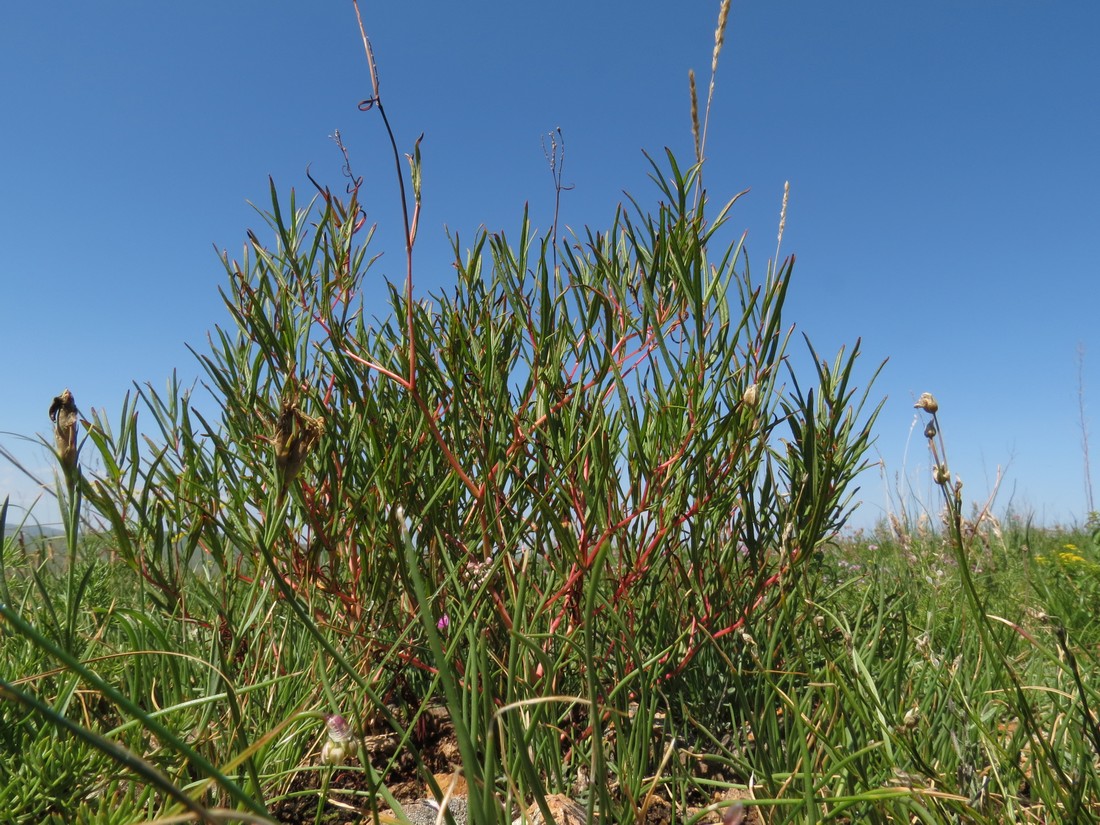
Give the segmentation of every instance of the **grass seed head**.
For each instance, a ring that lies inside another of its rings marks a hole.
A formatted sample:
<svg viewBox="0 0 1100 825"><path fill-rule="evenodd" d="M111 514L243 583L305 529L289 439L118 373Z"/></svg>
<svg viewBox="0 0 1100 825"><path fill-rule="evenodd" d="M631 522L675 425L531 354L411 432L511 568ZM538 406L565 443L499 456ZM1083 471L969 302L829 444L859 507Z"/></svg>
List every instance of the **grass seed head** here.
<svg viewBox="0 0 1100 825"><path fill-rule="evenodd" d="M712 57L712 73L716 72L719 54L724 43L725 33L731 4L731 0L723 0L720 9L718 21L715 32L715 44Z"/></svg>
<svg viewBox="0 0 1100 825"><path fill-rule="evenodd" d="M689 81L691 112L691 123L696 160L701 162L700 127L698 109L698 102L695 75L693 70L689 70Z"/></svg>
<svg viewBox="0 0 1100 825"><path fill-rule="evenodd" d="M781 244L785 230L789 201L790 187L789 180L784 183L784 191L782 200L781 213L777 238L778 243Z"/></svg>

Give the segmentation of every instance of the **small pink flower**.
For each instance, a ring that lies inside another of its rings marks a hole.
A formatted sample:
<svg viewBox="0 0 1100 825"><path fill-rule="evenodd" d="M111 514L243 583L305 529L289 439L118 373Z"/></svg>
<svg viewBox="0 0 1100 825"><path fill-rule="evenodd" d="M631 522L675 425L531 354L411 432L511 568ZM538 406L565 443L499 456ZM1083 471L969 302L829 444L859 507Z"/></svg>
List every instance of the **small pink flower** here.
<svg viewBox="0 0 1100 825"><path fill-rule="evenodd" d="M325 717L329 738L340 743L352 740L352 734L350 726L342 716L337 714L332 714Z"/></svg>
<svg viewBox="0 0 1100 825"><path fill-rule="evenodd" d="M438 621L437 624L437 628L442 631L449 627L450 619L448 614L444 613Z"/></svg>

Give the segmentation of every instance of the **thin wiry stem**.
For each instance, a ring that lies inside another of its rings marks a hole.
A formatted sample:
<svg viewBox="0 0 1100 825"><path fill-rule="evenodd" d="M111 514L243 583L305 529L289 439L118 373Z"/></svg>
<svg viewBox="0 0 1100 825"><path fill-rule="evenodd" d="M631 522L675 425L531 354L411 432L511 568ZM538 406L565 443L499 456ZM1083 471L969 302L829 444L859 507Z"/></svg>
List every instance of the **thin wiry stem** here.
<svg viewBox="0 0 1100 825"><path fill-rule="evenodd" d="M550 149L546 148L544 136L543 143L544 154L549 165L554 184L555 194L555 200L552 230L552 257L554 272L558 272L558 235L561 195L563 191L571 190L573 185L564 186L562 180L565 152L564 137L561 129L559 126L555 131L549 133L550 143Z"/></svg>
<svg viewBox="0 0 1100 825"><path fill-rule="evenodd" d="M413 399L424 415L434 440L443 452L447 460L474 497L480 501L484 496L486 486L477 484L462 467L456 456L446 443L429 408L417 390L417 352L414 319L413 284L413 251L415 218L410 221L406 189L399 151L394 133L387 116L380 95L378 74L372 47L366 32L357 0L352 0L370 72L373 97L359 104L361 111L368 111L372 108L377 108L381 116L391 147L398 179L405 238L406 262L405 300L406 306L406 328L408 348L408 375L400 384L408 389Z"/></svg>
<svg viewBox="0 0 1100 825"><path fill-rule="evenodd" d="M417 357L413 327L413 275L412 260L413 238L400 155L393 130L388 120L380 94L377 68L369 38L366 34L357 0L352 0L369 67L373 94L372 98L360 104L360 110L366 111L376 107L381 115L393 154L399 187L404 230L406 254L406 321L408 334L409 382L410 387L415 387L417 362Z"/></svg>

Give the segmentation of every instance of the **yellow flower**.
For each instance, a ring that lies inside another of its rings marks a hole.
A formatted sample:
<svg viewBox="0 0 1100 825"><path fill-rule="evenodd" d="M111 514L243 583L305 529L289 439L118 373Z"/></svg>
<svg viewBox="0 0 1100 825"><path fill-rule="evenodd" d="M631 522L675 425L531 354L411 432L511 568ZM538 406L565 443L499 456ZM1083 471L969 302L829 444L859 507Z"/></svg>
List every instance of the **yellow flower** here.
<svg viewBox="0 0 1100 825"><path fill-rule="evenodd" d="M1064 564L1071 565L1084 563L1085 559L1076 553L1066 552L1059 553L1059 557Z"/></svg>

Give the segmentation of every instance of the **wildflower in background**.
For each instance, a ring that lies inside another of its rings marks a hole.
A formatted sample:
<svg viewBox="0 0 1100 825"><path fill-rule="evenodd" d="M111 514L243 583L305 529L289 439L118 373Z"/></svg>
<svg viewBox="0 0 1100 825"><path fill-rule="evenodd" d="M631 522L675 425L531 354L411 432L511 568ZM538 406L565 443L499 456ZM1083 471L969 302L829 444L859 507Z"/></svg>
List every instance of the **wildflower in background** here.
<svg viewBox="0 0 1100 825"><path fill-rule="evenodd" d="M350 726L344 718L338 714L326 715L327 738L321 752L321 761L327 765L333 765L342 764L347 756L354 748L354 738Z"/></svg>
<svg viewBox="0 0 1100 825"><path fill-rule="evenodd" d="M1081 556L1075 553L1069 552L1060 552L1059 557L1063 564L1070 565L1081 564L1085 562L1085 559Z"/></svg>
<svg viewBox="0 0 1100 825"><path fill-rule="evenodd" d="M437 623L437 627L441 632L448 628L450 623L450 619L448 614L444 613L440 618Z"/></svg>

